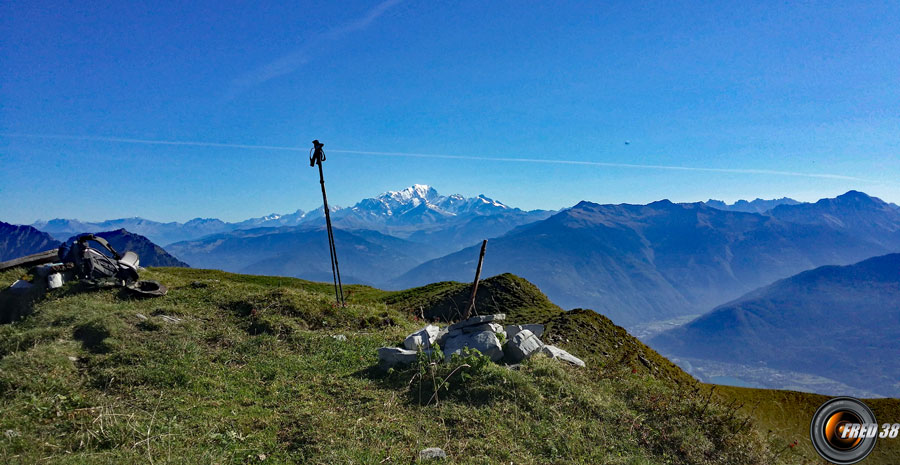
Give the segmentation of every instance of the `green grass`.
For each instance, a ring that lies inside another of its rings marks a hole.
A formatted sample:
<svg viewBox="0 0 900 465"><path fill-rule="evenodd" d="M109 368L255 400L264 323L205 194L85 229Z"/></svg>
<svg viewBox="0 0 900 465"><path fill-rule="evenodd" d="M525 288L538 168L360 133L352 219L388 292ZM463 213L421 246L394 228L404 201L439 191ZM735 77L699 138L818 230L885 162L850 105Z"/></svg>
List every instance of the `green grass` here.
<svg viewBox="0 0 900 465"><path fill-rule="evenodd" d="M796 450L790 452L798 457L796 463L827 463L819 458L812 446L809 435L810 422L815 411L831 397L822 395L780 390L772 390L710 385L707 389L713 389L722 402L742 405L741 412L755 417L760 429L773 436L783 438L789 443L797 440ZM875 449L862 464L896 464L900 455L900 439L878 439ZM880 423L900 423L900 399L885 398L863 400L871 409Z"/></svg>
<svg viewBox="0 0 900 465"><path fill-rule="evenodd" d="M363 286L347 286L348 308L334 308L331 286L294 279L246 276L203 270L159 268L146 270L141 278L158 280L170 288L167 297L138 300L117 289L95 290L74 282L48 294L27 318L0 328L0 463L261 463L355 463L411 463L425 447L442 447L454 463L757 464L796 463L797 454L777 454L788 441L758 428L752 419L707 394L679 369L603 317L588 311L563 312L528 282L508 274L483 282L479 291L480 313L503 310L513 322L545 322L546 338L589 362L585 369L537 357L512 370L475 356L432 365L424 356L420 365L382 373L375 368L377 347L398 344L406 334L423 325L418 317L456 307L469 293L465 284L441 283L403 292L386 292ZM24 270L0 273L0 287L10 284ZM345 334L346 342L331 336Z"/></svg>

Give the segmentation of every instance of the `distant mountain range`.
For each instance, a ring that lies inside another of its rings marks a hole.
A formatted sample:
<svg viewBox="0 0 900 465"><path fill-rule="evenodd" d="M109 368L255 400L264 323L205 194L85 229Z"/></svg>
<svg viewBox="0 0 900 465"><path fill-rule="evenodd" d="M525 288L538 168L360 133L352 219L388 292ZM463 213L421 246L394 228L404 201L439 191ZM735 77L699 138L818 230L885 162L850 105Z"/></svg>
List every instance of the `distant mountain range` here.
<svg viewBox="0 0 900 465"><path fill-rule="evenodd" d="M708 206L722 210L756 213L763 213L780 205L799 205L801 202L785 197L780 199L776 199L766 200L758 198L751 201L743 200L739 200L732 204L728 204L720 200L711 199L703 203Z"/></svg>
<svg viewBox="0 0 900 465"><path fill-rule="evenodd" d="M481 239L490 239L483 276L511 272L528 278L562 306L592 308L627 326L705 312L756 288L817 266L849 264L873 256L900 251L900 208L856 191L813 203L801 203L791 199L740 201L730 205L717 201L677 204L664 200L645 205L602 205L585 201L561 212L523 211L484 196L441 195L431 186L416 185L363 200L348 208L332 208L338 252L345 281L367 283L382 287L403 288L444 280L470 281ZM176 256L195 267L330 280L330 266L325 239L322 209L285 215L273 214L236 223L197 219L184 223L159 223L137 218L89 224L66 219L37 224L55 235L79 227L78 233L121 224L151 238L189 238L164 246Z"/></svg>
<svg viewBox="0 0 900 465"><path fill-rule="evenodd" d="M392 278L429 259L440 257L486 238L501 235L518 226L548 217L552 212L539 211L525 212L481 195L473 198L466 198L460 195L443 196L429 186L415 185L400 191L392 191L360 202L353 207L337 209L332 213L339 261L344 282L384 285ZM326 234L322 228L324 222L320 212L318 221L302 220L299 226L237 230L167 245L167 249L197 267L210 267L236 272L290 276L308 279L331 280L331 273Z"/></svg>
<svg viewBox="0 0 900 465"><path fill-rule="evenodd" d="M814 203L791 206L781 205L768 212L769 215L782 221L807 225L828 227L881 246L888 252L900 251L897 245L900 240L900 212L895 205L886 203L861 192L851 191L834 199L822 199Z"/></svg>
<svg viewBox="0 0 900 465"><path fill-rule="evenodd" d="M40 252L58 247L61 243L49 235L30 226L22 225L14 225L0 221L0 261L4 261Z"/></svg>
<svg viewBox="0 0 900 465"><path fill-rule="evenodd" d="M650 341L651 345L665 354L795 371L826 377L860 389L892 397L900 397L900 264L900 254L895 253L868 259L850 266L825 266L801 273L749 293L716 309L684 326L658 335Z"/></svg>
<svg viewBox="0 0 900 465"><path fill-rule="evenodd" d="M538 210L528 212L508 206L482 195L472 198L457 195L443 196L430 186L417 184L399 191L391 191L376 197L362 200L349 209L331 205L331 215L335 227L347 230L371 230L402 238L408 238L431 245L428 259L440 256L476 242L486 237L502 234L514 227L548 217L553 212ZM168 244L199 239L206 236L250 229L305 226L318 227L324 225L324 213L322 207L308 212L298 211L288 214L273 214L233 223L224 222L218 219L196 218L185 223L173 222L163 223L141 218L127 218L93 222L84 222L72 219L57 219L35 222L31 226L60 240L80 233L124 229L142 235L159 244Z"/></svg>
<svg viewBox="0 0 900 465"><path fill-rule="evenodd" d="M52 249L58 248L62 243L54 239L48 234L26 225L16 225L0 222L0 262ZM161 247L155 244L145 237L122 229L113 231L97 232L96 235L107 240L114 249L121 253L132 251L139 255L141 266L161 266L188 267L188 265L169 254ZM75 234L65 242L72 243L75 239Z"/></svg>
<svg viewBox="0 0 900 465"><path fill-rule="evenodd" d="M188 241L172 244L167 247L173 253L199 268L212 268L235 272L295 277L328 282L332 281L331 263L328 248L327 235L324 228L302 227L280 227L243 230L209 236L195 241ZM410 256L420 246L398 238L384 235L375 231L362 231L352 232L336 229L334 233L343 283L377 284L384 282L385 277L396 275L396 270L407 270L422 261Z"/></svg>
<svg viewBox="0 0 900 465"><path fill-rule="evenodd" d="M601 205L584 201L545 220L522 226L489 242L484 268L484 277L510 271L535 283L555 301L566 307L582 307L596 309L624 326L703 312L758 287L807 269L828 264L848 264L876 255L900 251L900 212L879 199L853 191L833 199L826 199L814 204L780 205L766 214L721 210L702 203L682 204L660 201L645 205ZM406 288L439 280L470 280L478 254L477 245L422 264L392 281L393 288Z"/></svg>
<svg viewBox="0 0 900 465"><path fill-rule="evenodd" d="M526 278L565 308L592 308L626 327L714 311L679 329L659 335L651 341L663 351L678 356L734 364L763 364L769 368L809 374L885 395L900 395L900 372L888 362L860 364L871 368L852 368L854 351L874 354L871 359L893 360L900 334L898 319L900 252L900 207L856 191L806 204L788 198L727 203L715 201L676 204L665 199L645 205L603 205L585 201L559 212L519 210L484 196L442 195L429 186L416 185L363 200L348 208L332 207L336 243L344 282L399 289L448 280L470 282L475 269L480 240L489 239L482 277L511 272ZM112 230L101 234L118 249L136 251L143 266L186 266L331 281L331 270L322 208L311 211L268 215L230 224L216 219L196 219L183 223L162 223L136 218L90 223L59 219L24 227L0 223L0 261L58 246L57 240L85 232ZM164 250L152 242L168 243ZM864 384L868 378L880 388Z"/></svg>
<svg viewBox="0 0 900 465"><path fill-rule="evenodd" d="M308 216L299 210L295 213L284 215L273 214L236 223L227 223L218 219L202 218L196 218L184 223L174 222L163 223L137 217L108 220L100 222L84 222L72 219L57 219L35 222L31 226L48 233L58 239L63 239L86 232L95 232L122 229L144 236L156 243L164 244L201 237L208 235L243 229L247 229L265 226L293 226L301 223ZM316 217L314 212L308 217Z"/></svg>

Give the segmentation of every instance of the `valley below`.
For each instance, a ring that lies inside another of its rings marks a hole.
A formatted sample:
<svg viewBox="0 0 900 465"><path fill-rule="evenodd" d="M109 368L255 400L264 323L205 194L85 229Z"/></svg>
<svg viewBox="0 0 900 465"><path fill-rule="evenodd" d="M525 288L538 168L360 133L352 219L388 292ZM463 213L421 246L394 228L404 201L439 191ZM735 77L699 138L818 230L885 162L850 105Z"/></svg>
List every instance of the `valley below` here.
<svg viewBox="0 0 900 465"><path fill-rule="evenodd" d="M763 364L753 365L675 356L663 353L667 358L700 381L711 384L764 389L786 390L835 396L848 396L860 398L876 398L884 396L871 391L848 385L839 381L812 374L767 367Z"/></svg>

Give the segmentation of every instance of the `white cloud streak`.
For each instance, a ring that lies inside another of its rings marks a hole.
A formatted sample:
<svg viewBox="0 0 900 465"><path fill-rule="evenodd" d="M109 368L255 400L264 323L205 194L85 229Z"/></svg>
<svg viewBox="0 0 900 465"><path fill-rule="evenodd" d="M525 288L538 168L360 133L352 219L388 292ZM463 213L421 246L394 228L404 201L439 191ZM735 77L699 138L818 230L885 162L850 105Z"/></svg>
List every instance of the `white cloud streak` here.
<svg viewBox="0 0 900 465"><path fill-rule="evenodd" d="M246 90L278 77L292 73L310 61L316 49L321 47L324 42L338 40L351 33L363 30L368 27L393 6L398 4L403 0L385 0L370 10L363 16L344 25L330 29L308 41L294 51L273 61L241 75L232 81L228 94L229 99Z"/></svg>
<svg viewBox="0 0 900 465"><path fill-rule="evenodd" d="M698 172L801 177L808 178L842 180L878 184L883 182L845 175L761 169L727 168L697 167L673 165L639 164L560 159L508 157L493 157L469 155L430 154L422 153L369 151L341 149L329 149L326 153L340 153L354 155L399 157L433 159L464 160L509 163L529 163L604 167L647 170ZM309 148L285 146L238 144L197 141L180 141L77 135L39 134L5 133L0 136L14 138L72 140L150 145L220 148L272 151L283 151L309 153Z"/></svg>

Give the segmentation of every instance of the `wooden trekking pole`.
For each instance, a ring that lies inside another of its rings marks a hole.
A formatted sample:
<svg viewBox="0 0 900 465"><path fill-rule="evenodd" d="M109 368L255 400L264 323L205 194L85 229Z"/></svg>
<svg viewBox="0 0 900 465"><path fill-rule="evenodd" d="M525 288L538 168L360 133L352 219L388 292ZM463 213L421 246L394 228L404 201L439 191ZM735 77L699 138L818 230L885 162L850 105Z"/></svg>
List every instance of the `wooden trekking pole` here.
<svg viewBox="0 0 900 465"><path fill-rule="evenodd" d="M314 146L310 158L310 166L318 165L318 169L320 178L320 182L323 198L323 206L326 222L326 226L328 238L336 300L337 304L341 306L345 305L340 274L339 267L330 215L330 210L327 203L327 198L324 181L322 162L325 161L324 144L315 139L313 142Z"/></svg>
<svg viewBox="0 0 900 465"><path fill-rule="evenodd" d="M468 319L475 308L475 301L481 272L486 249L487 240L483 240L480 252L476 273L469 304L463 316L463 320Z"/></svg>

